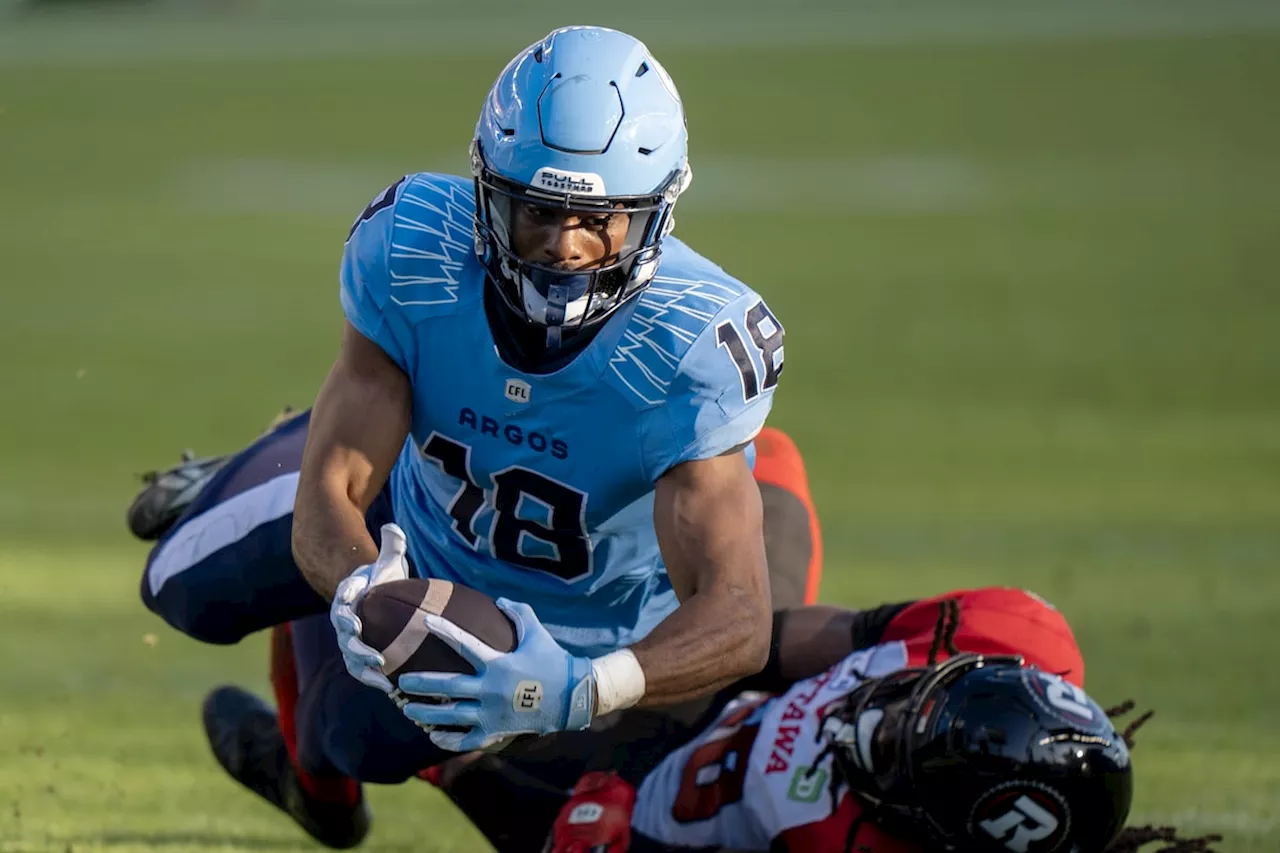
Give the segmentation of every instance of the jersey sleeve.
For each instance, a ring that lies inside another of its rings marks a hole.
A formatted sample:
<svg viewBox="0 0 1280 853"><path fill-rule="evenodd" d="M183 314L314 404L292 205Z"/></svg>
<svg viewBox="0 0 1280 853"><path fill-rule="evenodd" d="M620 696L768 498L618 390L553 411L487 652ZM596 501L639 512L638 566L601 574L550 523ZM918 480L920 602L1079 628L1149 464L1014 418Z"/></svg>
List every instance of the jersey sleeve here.
<svg viewBox="0 0 1280 853"><path fill-rule="evenodd" d="M340 269L340 298L345 317L360 334L377 344L407 374L411 373L414 362L413 338L403 316L397 310L391 295L390 253L396 200L405 182L404 178L379 193L360 215L352 227L345 246Z"/></svg>
<svg viewBox="0 0 1280 853"><path fill-rule="evenodd" d="M760 296L749 292L730 302L702 329L682 359L670 385L665 405L661 409L661 428L650 431L644 442L645 466L654 481L672 467L684 462L715 457L751 441L765 424L783 365L783 328Z"/></svg>

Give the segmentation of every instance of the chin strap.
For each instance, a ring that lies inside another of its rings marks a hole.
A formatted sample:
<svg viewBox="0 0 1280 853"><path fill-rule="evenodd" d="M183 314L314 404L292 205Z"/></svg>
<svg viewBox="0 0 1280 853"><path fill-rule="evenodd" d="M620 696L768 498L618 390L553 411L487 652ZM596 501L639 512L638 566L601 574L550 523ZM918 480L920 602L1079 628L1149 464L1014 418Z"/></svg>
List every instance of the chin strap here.
<svg viewBox="0 0 1280 853"><path fill-rule="evenodd" d="M562 328L565 320L568 300L568 288L563 285L549 285L546 299L547 303L545 310L546 340L549 349L559 349L563 340L563 333Z"/></svg>

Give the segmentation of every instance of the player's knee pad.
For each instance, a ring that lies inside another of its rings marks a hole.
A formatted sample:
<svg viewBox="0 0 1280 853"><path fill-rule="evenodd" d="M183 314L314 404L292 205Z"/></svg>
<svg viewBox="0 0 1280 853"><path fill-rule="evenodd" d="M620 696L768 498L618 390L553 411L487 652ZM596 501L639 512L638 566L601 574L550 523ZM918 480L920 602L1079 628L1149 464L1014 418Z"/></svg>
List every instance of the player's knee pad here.
<svg viewBox="0 0 1280 853"><path fill-rule="evenodd" d="M365 783L396 784L409 780L421 771L453 755L435 746L424 731L406 717L385 693L358 682L348 674L340 657L326 660L317 668L302 657L308 655L303 638L295 637L296 648L300 650L299 671L300 692L294 709L298 766L307 773L319 775L341 774Z"/></svg>
<svg viewBox="0 0 1280 853"><path fill-rule="evenodd" d="M428 735L406 719L384 695L385 706L395 713L395 719L381 714L359 719L369 708L358 704L347 709L341 721L328 721L320 732L309 732L306 708L299 707L298 764L305 772L323 775L335 773L364 783L385 784L399 784L414 778L424 769L439 763L452 756L430 743ZM395 722L399 733L390 737L383 725L387 722ZM401 721L413 729L407 735L418 742L414 744L407 743Z"/></svg>
<svg viewBox="0 0 1280 853"><path fill-rule="evenodd" d="M205 548L199 538L172 547L175 538L184 535L185 528L178 528L152 551L142 578L141 591L144 604L176 629L206 643L231 644L256 631L328 610L327 603L307 582L294 563L291 551L291 514L256 526L216 548Z"/></svg>
<svg viewBox="0 0 1280 853"><path fill-rule="evenodd" d="M239 621L212 602L218 596L198 583L167 583L156 587L150 575L150 564L144 573L141 584L141 596L145 606L172 627L193 638L205 643L223 645L235 644L251 631Z"/></svg>
<svg viewBox="0 0 1280 853"><path fill-rule="evenodd" d="M387 784L400 784L414 777L421 768L408 766L394 754L387 754L371 747L364 738L354 737L349 731L331 730L326 733L323 745L323 760L311 762L306 761L307 752L299 751L299 762L303 769L313 773L334 772L364 783Z"/></svg>

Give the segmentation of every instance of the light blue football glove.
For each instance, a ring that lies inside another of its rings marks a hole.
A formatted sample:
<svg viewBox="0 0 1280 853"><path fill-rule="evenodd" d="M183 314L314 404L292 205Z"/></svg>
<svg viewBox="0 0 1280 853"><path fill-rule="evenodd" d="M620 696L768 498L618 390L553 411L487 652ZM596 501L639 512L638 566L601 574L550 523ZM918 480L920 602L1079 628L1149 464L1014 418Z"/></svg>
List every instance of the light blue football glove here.
<svg viewBox="0 0 1280 853"><path fill-rule="evenodd" d="M426 615L427 626L473 666L477 675L424 672L401 674L397 682L402 693L439 699L443 704L409 703L402 710L419 725L468 727L468 732L431 731L430 738L439 747L458 752L499 749L517 735L584 729L590 725L595 705L595 686L590 658L572 656L553 639L529 605L500 598L496 603L514 622L517 640L515 651L503 654L451 622L435 615Z"/></svg>

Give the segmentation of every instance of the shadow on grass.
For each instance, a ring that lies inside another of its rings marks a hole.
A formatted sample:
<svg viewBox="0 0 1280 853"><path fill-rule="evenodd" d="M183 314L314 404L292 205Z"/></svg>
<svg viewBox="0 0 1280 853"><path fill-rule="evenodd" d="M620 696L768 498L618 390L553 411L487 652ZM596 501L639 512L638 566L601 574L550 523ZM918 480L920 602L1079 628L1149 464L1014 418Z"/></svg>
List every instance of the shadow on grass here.
<svg viewBox="0 0 1280 853"><path fill-rule="evenodd" d="M135 831L108 831L97 834L90 834L50 840L54 847L72 850L79 845L110 847L117 846L136 846L160 848L171 847L183 847L238 848L250 850L302 850L314 848L314 844L300 835L296 840L265 836L242 835L212 831L159 831L155 832Z"/></svg>

